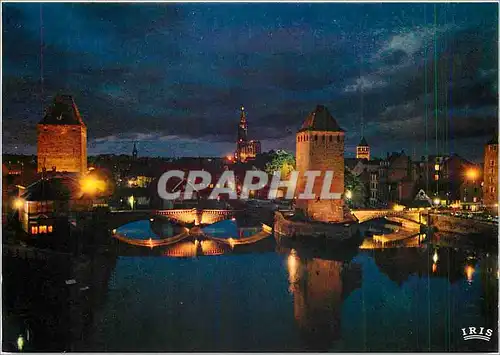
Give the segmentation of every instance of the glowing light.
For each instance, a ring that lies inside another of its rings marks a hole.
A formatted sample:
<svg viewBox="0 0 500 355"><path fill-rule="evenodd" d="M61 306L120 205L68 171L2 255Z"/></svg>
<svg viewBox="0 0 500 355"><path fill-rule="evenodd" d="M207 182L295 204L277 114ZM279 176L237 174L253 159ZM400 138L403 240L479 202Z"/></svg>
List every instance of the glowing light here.
<svg viewBox="0 0 500 355"><path fill-rule="evenodd" d="M475 270L471 265L467 265L465 268L465 274L467 278L467 281L471 282L473 279L473 275L475 271Z"/></svg>
<svg viewBox="0 0 500 355"><path fill-rule="evenodd" d="M404 210L405 208L405 206L403 205L396 204L391 208L395 211L399 212Z"/></svg>
<svg viewBox="0 0 500 355"><path fill-rule="evenodd" d="M437 270L437 264L435 263L433 263L432 267L432 271L434 274Z"/></svg>
<svg viewBox="0 0 500 355"><path fill-rule="evenodd" d="M152 218L150 218L150 221L153 222L155 220Z"/></svg>
<svg viewBox="0 0 500 355"><path fill-rule="evenodd" d="M235 242L233 238L229 238L228 240L230 244L231 248L234 248Z"/></svg>
<svg viewBox="0 0 500 355"><path fill-rule="evenodd" d="M105 182L94 177L90 176L85 176L80 182L81 188L84 193L90 194L94 194L100 191L102 191L101 192L105 190Z"/></svg>
<svg viewBox="0 0 500 355"><path fill-rule="evenodd" d="M435 205L439 205L441 201L439 198L435 198L433 201L433 202Z"/></svg>
<svg viewBox="0 0 500 355"><path fill-rule="evenodd" d="M153 249L154 245L153 246L152 238L149 238L148 243L151 249Z"/></svg>
<svg viewBox="0 0 500 355"><path fill-rule="evenodd" d="M289 274L289 283L292 284L297 283L298 279L299 260L294 249L292 249L288 257L287 262L287 266Z"/></svg>
<svg viewBox="0 0 500 355"><path fill-rule="evenodd" d="M23 351L22 350L24 346L24 337L21 335L20 334L17 340L17 347L19 351Z"/></svg>
<svg viewBox="0 0 500 355"><path fill-rule="evenodd" d="M345 194L345 195L347 199L351 199L352 197L352 192L349 190L347 190Z"/></svg>
<svg viewBox="0 0 500 355"><path fill-rule="evenodd" d="M439 171L440 166L438 165L440 164L435 164L434 169L436 170L434 171Z"/></svg>
<svg viewBox="0 0 500 355"><path fill-rule="evenodd" d="M112 232L114 234L116 234L117 230L115 229L113 229Z"/></svg>
<svg viewBox="0 0 500 355"><path fill-rule="evenodd" d="M227 157L227 160L232 161L233 158L232 155L227 155L226 159Z"/></svg>
<svg viewBox="0 0 500 355"><path fill-rule="evenodd" d="M128 202L131 208L133 209L135 201L135 199L133 195L128 198Z"/></svg>
<svg viewBox="0 0 500 355"><path fill-rule="evenodd" d="M433 259L434 263L437 263L439 259L438 256L437 250L436 250L433 256Z"/></svg>
<svg viewBox="0 0 500 355"><path fill-rule="evenodd" d="M20 198L16 198L14 201L14 208L17 209L21 209L24 204L24 200L23 200Z"/></svg>
<svg viewBox="0 0 500 355"><path fill-rule="evenodd" d="M231 220L234 221L237 219L234 217L232 217Z"/></svg>
<svg viewBox="0 0 500 355"><path fill-rule="evenodd" d="M469 179L474 180L479 176L479 174L477 170L473 168L467 170L466 175Z"/></svg>

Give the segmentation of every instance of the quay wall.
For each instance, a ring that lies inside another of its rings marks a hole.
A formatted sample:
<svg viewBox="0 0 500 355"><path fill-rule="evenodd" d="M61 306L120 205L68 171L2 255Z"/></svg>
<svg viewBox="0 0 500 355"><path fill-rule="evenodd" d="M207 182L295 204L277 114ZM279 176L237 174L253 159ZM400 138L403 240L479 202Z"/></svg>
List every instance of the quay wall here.
<svg viewBox="0 0 500 355"><path fill-rule="evenodd" d="M298 237L309 237L311 238L326 237L333 240L344 240L356 235L358 233L359 227L358 223L348 223L344 224L340 223L335 223L331 224L319 222L312 222L292 221L284 217L282 213L277 211L275 213L274 230L277 234L293 238Z"/></svg>
<svg viewBox="0 0 500 355"><path fill-rule="evenodd" d="M453 216L433 214L429 214L429 225L437 229L437 231L454 233L467 235L468 234L473 234L495 236L498 234L498 224L484 221L480 221L472 219L467 219Z"/></svg>

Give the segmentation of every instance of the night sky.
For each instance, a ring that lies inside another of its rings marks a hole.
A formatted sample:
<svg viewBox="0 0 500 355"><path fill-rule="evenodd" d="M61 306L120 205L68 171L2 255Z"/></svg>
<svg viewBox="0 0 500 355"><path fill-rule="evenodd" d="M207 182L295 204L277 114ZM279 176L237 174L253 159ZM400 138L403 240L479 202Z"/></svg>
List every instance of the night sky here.
<svg viewBox="0 0 500 355"><path fill-rule="evenodd" d="M48 105L56 93L72 93L88 127L89 153L131 153L134 140L138 140L139 155L158 156L221 156L234 151L240 106L244 105L248 114L250 138L261 139L263 150L282 148L295 151L294 135L308 113L318 104L325 104L347 134L346 155L352 156L363 132L375 155L384 157L388 151L404 151L416 158L427 152L436 154L436 127L438 134L437 154L456 153L473 160L481 160L484 144L498 128L498 4L296 4L170 4L164 3L136 4L33 4L3 3L3 105L2 120L4 153L36 153L36 123L42 118L42 105ZM41 31L43 35L43 95L41 81Z"/></svg>

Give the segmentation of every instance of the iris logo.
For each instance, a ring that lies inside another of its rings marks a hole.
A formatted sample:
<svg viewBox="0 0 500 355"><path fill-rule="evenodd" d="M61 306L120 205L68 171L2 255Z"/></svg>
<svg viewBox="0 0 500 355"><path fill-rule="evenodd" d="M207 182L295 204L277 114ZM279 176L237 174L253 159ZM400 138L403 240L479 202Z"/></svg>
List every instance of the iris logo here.
<svg viewBox="0 0 500 355"><path fill-rule="evenodd" d="M479 340L490 341L491 335L493 334L493 330L488 328L485 332L485 327L478 327L480 328L473 327L470 327L466 328L462 328L462 335L464 340L478 339Z"/></svg>

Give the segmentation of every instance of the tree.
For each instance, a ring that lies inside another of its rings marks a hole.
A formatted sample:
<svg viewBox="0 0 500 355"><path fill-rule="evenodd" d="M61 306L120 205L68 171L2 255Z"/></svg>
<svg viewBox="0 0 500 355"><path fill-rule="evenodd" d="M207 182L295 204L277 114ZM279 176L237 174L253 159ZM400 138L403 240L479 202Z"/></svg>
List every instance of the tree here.
<svg viewBox="0 0 500 355"><path fill-rule="evenodd" d="M281 174L281 178L287 178L291 172L295 169L295 160L294 156L290 153L284 150L278 150L269 152L269 159L265 166L265 170L268 174L272 174L278 170Z"/></svg>
<svg viewBox="0 0 500 355"><path fill-rule="evenodd" d="M366 195L365 186L358 176L354 175L349 169L345 169L344 174L344 187L346 192L345 196L346 201L348 206L352 208L355 207L365 207ZM349 190L349 195L347 192Z"/></svg>

